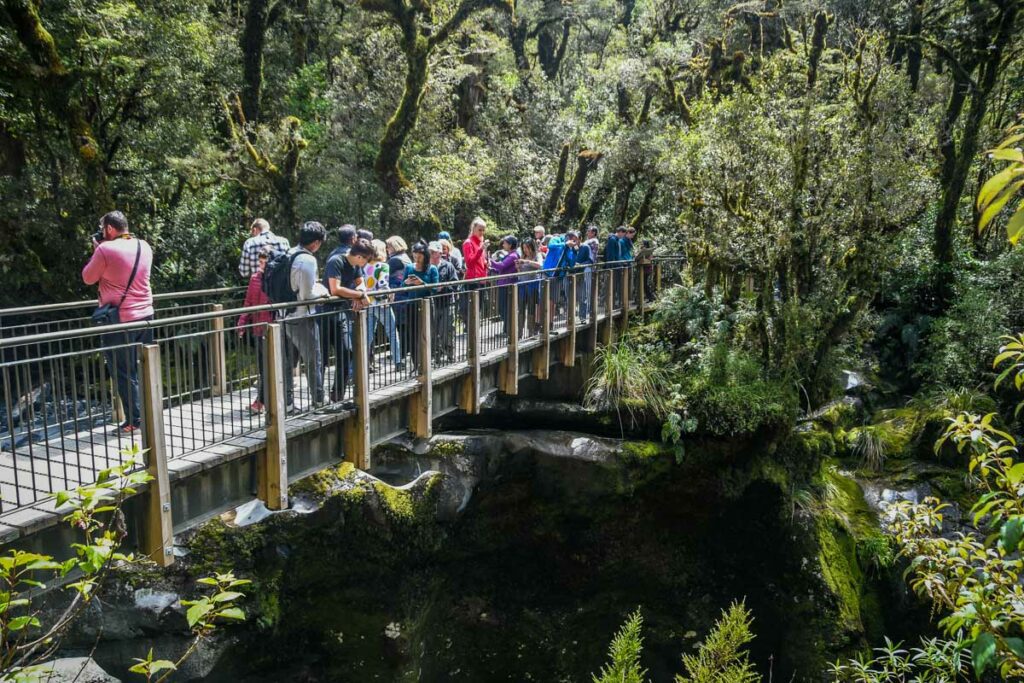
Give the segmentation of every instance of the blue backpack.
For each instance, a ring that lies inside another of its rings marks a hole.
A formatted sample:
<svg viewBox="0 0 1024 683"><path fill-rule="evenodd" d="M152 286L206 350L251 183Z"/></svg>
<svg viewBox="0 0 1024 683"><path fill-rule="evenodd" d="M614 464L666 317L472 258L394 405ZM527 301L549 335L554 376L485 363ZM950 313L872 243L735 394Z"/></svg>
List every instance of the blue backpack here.
<svg viewBox="0 0 1024 683"><path fill-rule="evenodd" d="M565 238L562 236L555 236L549 241L548 250L543 263L543 269L548 270L558 267L565 249ZM548 276L554 275L549 273Z"/></svg>

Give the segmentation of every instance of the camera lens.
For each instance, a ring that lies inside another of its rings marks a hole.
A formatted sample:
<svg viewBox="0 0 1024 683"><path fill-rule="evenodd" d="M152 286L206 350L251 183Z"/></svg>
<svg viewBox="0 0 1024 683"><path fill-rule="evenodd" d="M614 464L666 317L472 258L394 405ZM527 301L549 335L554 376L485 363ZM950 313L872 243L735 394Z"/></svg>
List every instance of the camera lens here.
<svg viewBox="0 0 1024 683"><path fill-rule="evenodd" d="M97 230L92 236L94 241L98 242L102 242L104 240L103 235L103 231L101 230Z"/></svg>

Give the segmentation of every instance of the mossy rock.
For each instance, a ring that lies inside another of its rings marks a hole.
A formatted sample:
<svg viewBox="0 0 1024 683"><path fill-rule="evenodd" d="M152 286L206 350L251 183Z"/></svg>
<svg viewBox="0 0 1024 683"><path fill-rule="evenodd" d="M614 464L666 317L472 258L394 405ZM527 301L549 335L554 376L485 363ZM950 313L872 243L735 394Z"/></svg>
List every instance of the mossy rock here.
<svg viewBox="0 0 1024 683"><path fill-rule="evenodd" d="M460 439L444 439L431 442L430 446L429 455L435 457L443 458L459 456L465 453L466 449L465 441Z"/></svg>
<svg viewBox="0 0 1024 683"><path fill-rule="evenodd" d="M844 431L852 428L860 422L860 409L857 401L847 396L827 404L814 413L813 418L814 422L824 428L834 432Z"/></svg>
<svg viewBox="0 0 1024 683"><path fill-rule="evenodd" d="M344 461L336 467L330 467L305 477L294 483L289 488L289 495L294 496L300 496L305 495L319 501L324 500L339 488L342 482L352 476L356 469L351 462Z"/></svg>

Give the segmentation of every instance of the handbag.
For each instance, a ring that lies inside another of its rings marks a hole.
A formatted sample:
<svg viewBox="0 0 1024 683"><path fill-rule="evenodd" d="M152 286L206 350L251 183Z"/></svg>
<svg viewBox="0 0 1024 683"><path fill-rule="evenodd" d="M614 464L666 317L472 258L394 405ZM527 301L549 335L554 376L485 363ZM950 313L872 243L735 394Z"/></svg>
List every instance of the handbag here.
<svg viewBox="0 0 1024 683"><path fill-rule="evenodd" d="M125 286L124 292L119 302L116 306L112 304L105 304L100 306L95 309L91 316L91 321L94 326L112 325L120 323L119 312L119 308L123 304L129 289L134 280L138 267L141 254L141 240L138 240L137 251L132 271L128 280Z"/></svg>

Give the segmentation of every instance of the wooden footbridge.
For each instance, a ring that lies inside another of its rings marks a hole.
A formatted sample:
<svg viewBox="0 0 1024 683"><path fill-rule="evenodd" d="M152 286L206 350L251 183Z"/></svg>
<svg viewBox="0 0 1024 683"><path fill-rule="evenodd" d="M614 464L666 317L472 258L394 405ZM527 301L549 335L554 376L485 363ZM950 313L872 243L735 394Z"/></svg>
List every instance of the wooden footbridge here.
<svg viewBox="0 0 1024 683"><path fill-rule="evenodd" d="M287 484L345 458L363 470L372 468L372 447L403 433L429 438L434 420L455 410L476 414L486 396L496 391L515 396L524 377L548 380L552 366L574 367L580 356L612 342L633 315L644 315L650 301L679 271L678 259L657 259L648 274L628 261L575 271L479 280L451 290L427 285L402 291L422 298L376 300L368 309L346 314L326 309L300 322L284 316L271 322L253 323L241 316L285 308L281 306L242 308L237 305L238 287L162 296L156 320L95 330L84 326L82 309L94 302L0 311L0 541L46 549L65 541L53 493L94 482L99 470L125 462L132 447L144 451L138 466L147 468L154 479L127 507L130 534L139 549L163 565L173 562L173 534L258 496L271 510L288 507ZM107 370L109 357L124 353L138 373L141 429L127 435L113 428L134 411ZM337 344L323 343L323 399L309 378L312 364L288 343L296 325L314 326ZM127 334L151 330L153 343L115 343L98 332ZM350 349L351 387L336 381L346 337ZM66 313L61 319L38 320L57 311ZM260 398L265 410L252 409Z"/></svg>

